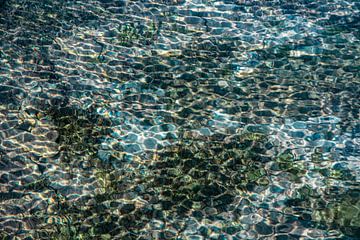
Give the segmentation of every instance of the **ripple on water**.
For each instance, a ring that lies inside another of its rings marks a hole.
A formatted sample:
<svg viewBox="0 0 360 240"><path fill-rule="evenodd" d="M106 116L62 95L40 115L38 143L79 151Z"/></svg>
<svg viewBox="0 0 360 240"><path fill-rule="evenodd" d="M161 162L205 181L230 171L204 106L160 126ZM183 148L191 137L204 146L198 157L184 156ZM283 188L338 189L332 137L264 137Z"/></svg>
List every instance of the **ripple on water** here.
<svg viewBox="0 0 360 240"><path fill-rule="evenodd" d="M0 236L67 239L71 237L105 239L182 239L335 238L353 238L359 235L358 213L359 147L359 75L355 57L359 55L358 4L349 0L281 2L175 0L167 1L55 1L12 0L0 2L0 16L0 215Z"/></svg>

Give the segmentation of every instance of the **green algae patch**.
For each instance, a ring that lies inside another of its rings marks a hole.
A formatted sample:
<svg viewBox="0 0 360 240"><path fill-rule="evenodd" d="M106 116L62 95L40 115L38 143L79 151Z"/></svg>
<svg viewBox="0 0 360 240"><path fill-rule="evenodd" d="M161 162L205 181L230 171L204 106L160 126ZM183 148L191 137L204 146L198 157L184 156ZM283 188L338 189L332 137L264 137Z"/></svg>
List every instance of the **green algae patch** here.
<svg viewBox="0 0 360 240"><path fill-rule="evenodd" d="M60 146L59 150L64 154L62 160L66 163L71 163L78 157L83 157L87 156L91 158L95 157L100 143L100 138L101 138L108 133L107 128L111 125L110 121L101 117L90 114L84 110L67 107L62 107L58 108L54 107L49 110L45 113L48 118L51 119L55 126L58 133L58 137L56 141Z"/></svg>
<svg viewBox="0 0 360 240"><path fill-rule="evenodd" d="M342 195L336 198L339 200L335 201L330 198L328 203L325 208L321 209L315 209L312 215L313 220L334 228L339 228L345 235L352 236L359 236L360 222L360 204L359 191L355 190L350 190Z"/></svg>
<svg viewBox="0 0 360 240"><path fill-rule="evenodd" d="M359 191L355 189L345 191L344 189L336 187L329 187L325 189L324 193L321 193L309 185L305 185L300 188L295 190L293 197L287 200L285 204L288 206L293 208L295 216L298 213L302 219L303 215L301 209L309 211L308 219L306 219L318 228L326 228L335 230L339 230L346 236L358 236L360 227L360 210Z"/></svg>
<svg viewBox="0 0 360 240"><path fill-rule="evenodd" d="M265 186L269 184L264 164L259 161L261 153L260 150L266 139L263 135L249 134L245 134L225 139L221 141L209 141L198 139L183 138L179 144L164 149L148 167L151 174L146 180L147 189L151 190L156 194L162 209L171 212L168 214L176 214L181 215L190 214L196 210L203 210L206 208L215 208L218 213L227 211L238 195L251 189L256 185L261 185Z"/></svg>
<svg viewBox="0 0 360 240"><path fill-rule="evenodd" d="M117 33L117 41L118 41L120 45L127 47L132 47L136 41L140 44L143 43L147 45L151 44L159 33L161 28L161 22L157 22L153 19L148 25L138 24L136 26L136 24L132 22L123 24L124 25L119 26Z"/></svg>
<svg viewBox="0 0 360 240"><path fill-rule="evenodd" d="M307 170L306 169L305 163L306 162L297 160L295 156L290 152L292 151L286 151L282 153L275 157L274 161L270 169L274 171L285 172L291 175L290 176L291 180L297 182L301 181L301 178L305 176Z"/></svg>

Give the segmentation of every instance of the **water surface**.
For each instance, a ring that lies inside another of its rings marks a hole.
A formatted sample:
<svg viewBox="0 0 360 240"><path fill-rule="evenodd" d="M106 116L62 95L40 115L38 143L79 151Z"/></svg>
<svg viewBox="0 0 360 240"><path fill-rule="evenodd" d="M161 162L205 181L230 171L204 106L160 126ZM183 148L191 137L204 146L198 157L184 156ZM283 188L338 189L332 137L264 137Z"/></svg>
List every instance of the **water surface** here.
<svg viewBox="0 0 360 240"><path fill-rule="evenodd" d="M0 4L0 236L6 239L299 239L357 239L360 235L360 125L359 118L360 80L359 69L360 5L358 1L331 0L309 1L252 1L158 0L122 1L100 0L80 1L62 0L2 0Z"/></svg>

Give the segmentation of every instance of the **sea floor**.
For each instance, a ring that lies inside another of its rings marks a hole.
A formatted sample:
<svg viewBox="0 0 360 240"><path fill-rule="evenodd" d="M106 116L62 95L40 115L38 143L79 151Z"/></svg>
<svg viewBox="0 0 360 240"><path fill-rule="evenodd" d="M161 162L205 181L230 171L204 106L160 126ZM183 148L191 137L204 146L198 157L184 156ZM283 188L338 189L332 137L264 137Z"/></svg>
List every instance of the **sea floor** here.
<svg viewBox="0 0 360 240"><path fill-rule="evenodd" d="M206 0L1 0L0 5L0 239L112 239L236 240L241 239L360 239L360 2L351 0L288 1Z"/></svg>

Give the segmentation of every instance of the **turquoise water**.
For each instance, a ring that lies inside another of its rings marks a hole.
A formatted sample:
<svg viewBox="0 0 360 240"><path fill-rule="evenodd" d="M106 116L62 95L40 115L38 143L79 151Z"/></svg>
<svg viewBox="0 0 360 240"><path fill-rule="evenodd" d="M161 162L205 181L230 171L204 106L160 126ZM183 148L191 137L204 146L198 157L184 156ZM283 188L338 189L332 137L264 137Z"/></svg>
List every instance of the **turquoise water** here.
<svg viewBox="0 0 360 240"><path fill-rule="evenodd" d="M0 6L0 239L311 239L360 239L360 112L360 64L360 5L358 1L331 0L267 1L216 1L194 0L130 1L94 0L86 1L34 0L1 0Z"/></svg>

